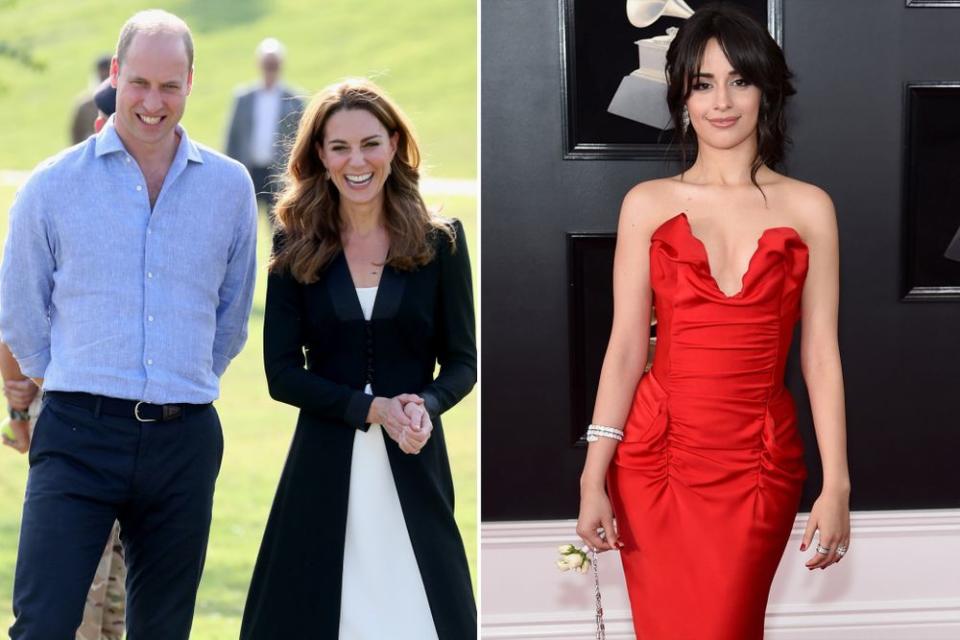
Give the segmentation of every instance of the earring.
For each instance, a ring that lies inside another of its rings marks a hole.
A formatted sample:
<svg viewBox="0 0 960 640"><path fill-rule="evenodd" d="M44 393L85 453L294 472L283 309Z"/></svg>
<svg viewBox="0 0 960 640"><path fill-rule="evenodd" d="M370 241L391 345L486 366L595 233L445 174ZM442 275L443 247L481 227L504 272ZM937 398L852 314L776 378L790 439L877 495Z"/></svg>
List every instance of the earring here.
<svg viewBox="0 0 960 640"><path fill-rule="evenodd" d="M681 120L682 132L685 136L689 127L690 123L689 113L686 104L682 111L681 116Z"/></svg>

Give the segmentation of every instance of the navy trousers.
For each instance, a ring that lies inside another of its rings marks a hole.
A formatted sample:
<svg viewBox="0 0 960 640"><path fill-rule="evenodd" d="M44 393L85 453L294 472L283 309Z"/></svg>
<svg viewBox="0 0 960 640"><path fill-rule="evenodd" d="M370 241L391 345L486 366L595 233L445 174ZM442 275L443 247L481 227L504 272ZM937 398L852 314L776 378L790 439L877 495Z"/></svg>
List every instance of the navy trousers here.
<svg viewBox="0 0 960 640"><path fill-rule="evenodd" d="M82 617L86 596L114 520L119 520L127 567L127 640L186 640L189 636L209 532L214 488L222 457L223 441L219 419L213 406L195 409L172 421L142 423L133 418L106 415L73 405L48 393L37 422L29 454L30 469L26 489L14 586L14 621L9 637L27 640L73 640Z"/></svg>

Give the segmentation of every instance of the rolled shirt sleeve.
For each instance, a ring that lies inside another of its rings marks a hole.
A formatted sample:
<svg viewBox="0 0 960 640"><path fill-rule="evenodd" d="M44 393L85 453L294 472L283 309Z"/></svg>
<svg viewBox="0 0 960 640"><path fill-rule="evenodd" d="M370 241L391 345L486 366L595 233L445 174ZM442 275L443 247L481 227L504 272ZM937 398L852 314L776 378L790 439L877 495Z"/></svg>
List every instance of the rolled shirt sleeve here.
<svg viewBox="0 0 960 640"><path fill-rule="evenodd" d="M34 378L42 378L50 361L50 308L56 262L52 237L35 181L30 179L19 191L10 210L9 224L0 276L0 334L17 360L24 375Z"/></svg>

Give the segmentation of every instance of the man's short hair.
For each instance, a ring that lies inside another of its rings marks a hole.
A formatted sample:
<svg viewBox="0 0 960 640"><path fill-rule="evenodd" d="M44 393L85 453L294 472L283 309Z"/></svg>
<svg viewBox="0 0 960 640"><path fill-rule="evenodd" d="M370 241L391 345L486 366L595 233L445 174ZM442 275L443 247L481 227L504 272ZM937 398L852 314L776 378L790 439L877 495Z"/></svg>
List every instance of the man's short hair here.
<svg viewBox="0 0 960 640"><path fill-rule="evenodd" d="M162 10L153 9L139 12L133 15L122 27L118 41L116 52L118 63L122 64L129 48L135 36L139 33L155 34L160 33L170 33L182 36L188 58L188 67L192 70L194 57L194 49L191 31L186 23L180 18L173 14Z"/></svg>

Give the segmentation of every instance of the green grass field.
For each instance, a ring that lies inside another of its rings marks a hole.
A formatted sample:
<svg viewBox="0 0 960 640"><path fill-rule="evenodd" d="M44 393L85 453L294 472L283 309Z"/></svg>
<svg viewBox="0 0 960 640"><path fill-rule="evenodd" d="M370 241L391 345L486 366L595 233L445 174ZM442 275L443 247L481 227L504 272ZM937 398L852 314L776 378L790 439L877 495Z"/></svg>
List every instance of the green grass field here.
<svg viewBox="0 0 960 640"><path fill-rule="evenodd" d="M0 103L4 117L0 129L0 169L28 169L66 145L73 100L88 86L95 56L113 50L121 24L137 10L160 6L185 18L194 33L196 54L194 86L183 122L191 136L215 148L222 148L233 89L256 78L254 48L263 37L275 36L287 45L286 80L308 95L345 76L370 75L391 93L412 119L423 141L431 176L469 179L476 175L476 4L469 0L420 0L404 3L387 0L369 0L361 4L339 0L174 0L164 3L124 0L0 0L0 41L27 51L45 69L36 71L0 56Z"/></svg>
<svg viewBox="0 0 960 640"><path fill-rule="evenodd" d="M408 112L420 135L430 176L472 179L476 172L476 52L475 3L458 0L420 0L414 4L372 0L364 4L291 0L177 0L163 6L187 19L194 32L197 52L195 84L184 121L192 137L220 149L233 87L255 77L253 47L268 34L280 38L288 48L287 80L310 93L344 76L373 74ZM208 556L192 637L202 640L236 639L245 596L266 518L292 435L296 410L270 400L263 380L261 342L267 231L264 224L260 235L260 273L247 346L226 371L218 404L227 442L217 490ZM66 145L72 101L86 83L94 56L113 47L120 25L133 11L156 4L115 0L0 0L0 41L28 49L46 68L36 73L0 56L0 102L5 117L0 125L0 169L28 169ZM457 514L475 581L477 554L476 478L476 403L475 392L443 418L457 491ZM0 627L13 621L9 606L26 469L25 457L5 448L0 451ZM476 265L476 201L473 197L427 196L429 205L443 205L443 213L463 220ZM14 187L0 184L0 241L5 233Z"/></svg>

